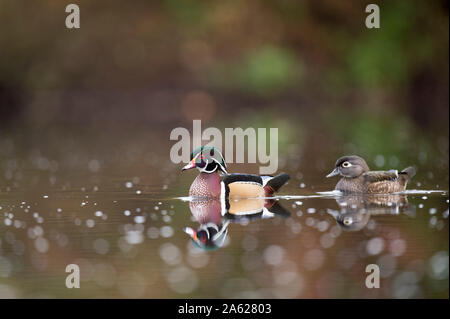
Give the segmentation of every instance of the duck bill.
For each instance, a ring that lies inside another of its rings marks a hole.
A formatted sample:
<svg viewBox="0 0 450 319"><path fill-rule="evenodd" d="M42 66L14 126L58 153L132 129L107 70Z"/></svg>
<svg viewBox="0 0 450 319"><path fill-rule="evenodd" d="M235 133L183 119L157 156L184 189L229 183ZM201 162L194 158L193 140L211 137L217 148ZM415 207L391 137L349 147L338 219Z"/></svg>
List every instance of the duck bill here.
<svg viewBox="0 0 450 319"><path fill-rule="evenodd" d="M182 171L188 170L196 167L195 159L194 159L187 164L187 165L182 168Z"/></svg>
<svg viewBox="0 0 450 319"><path fill-rule="evenodd" d="M326 174L326 178L329 178L334 176L339 175L339 169L337 168L335 168L332 172L327 175Z"/></svg>
<svg viewBox="0 0 450 319"><path fill-rule="evenodd" d="M195 229L188 227L186 227L182 230L191 237L194 241L197 240L197 234L196 230L193 230Z"/></svg>
<svg viewBox="0 0 450 319"><path fill-rule="evenodd" d="M334 217L336 219L337 219L339 215L339 211L330 209L327 209L327 213Z"/></svg>

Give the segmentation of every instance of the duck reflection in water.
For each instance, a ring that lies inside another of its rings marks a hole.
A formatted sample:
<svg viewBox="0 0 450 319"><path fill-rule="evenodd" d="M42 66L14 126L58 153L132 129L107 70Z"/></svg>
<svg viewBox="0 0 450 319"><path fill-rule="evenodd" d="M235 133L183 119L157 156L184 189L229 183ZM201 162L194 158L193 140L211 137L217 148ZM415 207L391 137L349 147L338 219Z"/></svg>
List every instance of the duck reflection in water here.
<svg viewBox="0 0 450 319"><path fill-rule="evenodd" d="M196 247L206 250L215 250L223 246L228 232L228 227L231 222L239 222L243 220L250 220L272 218L276 216L283 217L290 217L290 212L283 208L276 200L260 198L248 198L250 199L228 200L217 200L213 199L207 200L194 200L190 201L189 206L192 214L200 225L197 229L185 226L184 230L191 238Z"/></svg>
<svg viewBox="0 0 450 319"><path fill-rule="evenodd" d="M340 208L340 210L327 209L327 211L336 221L341 228L348 231L358 231L364 229L372 216L381 215L398 215L402 213L409 215L414 215L415 211L415 206L409 205L406 195L396 194L383 195L367 194L354 194L350 195L346 195L335 198Z"/></svg>

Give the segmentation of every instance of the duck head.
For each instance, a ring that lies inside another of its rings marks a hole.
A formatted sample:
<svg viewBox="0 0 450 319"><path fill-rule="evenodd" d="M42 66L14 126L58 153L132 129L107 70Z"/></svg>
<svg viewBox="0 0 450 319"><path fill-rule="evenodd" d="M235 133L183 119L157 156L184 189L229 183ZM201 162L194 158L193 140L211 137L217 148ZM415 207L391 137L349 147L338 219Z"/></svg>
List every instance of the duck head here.
<svg viewBox="0 0 450 319"><path fill-rule="evenodd" d="M192 152L190 157L190 161L187 165L182 168L182 171L188 170L193 168L197 168L200 172L207 173L212 173L220 171L227 174L226 164L224 159L221 153L217 148L207 146L203 146L198 148Z"/></svg>
<svg viewBox="0 0 450 319"><path fill-rule="evenodd" d="M201 224L198 229L187 227L183 228L184 232L190 236L195 246L203 250L215 250L220 248L223 246L228 233L229 220L223 224L217 224L213 223Z"/></svg>
<svg viewBox="0 0 450 319"><path fill-rule="evenodd" d="M355 178L370 170L367 164L364 159L360 157L355 155L350 156L345 156L340 158L336 161L335 168L331 173L326 176L327 178L338 175L349 178Z"/></svg>
<svg viewBox="0 0 450 319"><path fill-rule="evenodd" d="M361 209L357 208L353 208L344 208L339 211L328 209L327 213L333 216L337 223L340 228L346 231L359 231L365 228L370 219L371 214L366 210L362 208Z"/></svg>
<svg viewBox="0 0 450 319"><path fill-rule="evenodd" d="M340 208L339 210L327 209L327 213L333 216L337 223L340 228L346 231L358 231L362 230L366 226L369 221L371 216L370 212L367 208L367 202L365 196L355 195L344 195L336 198L336 201Z"/></svg>
<svg viewBox="0 0 450 319"><path fill-rule="evenodd" d="M228 234L228 227L231 222L240 222L243 220L263 219L276 217L289 217L291 213L280 205L278 201L273 200L255 199L244 199L233 201L224 198L224 202L217 200L191 200L189 204L190 210L196 221L200 224L197 228L187 227L183 228L184 232L189 235L194 245L198 248L205 250L215 250L221 248L224 244Z"/></svg>
<svg viewBox="0 0 450 319"><path fill-rule="evenodd" d="M336 201L339 206L340 210L327 209L327 213L333 216L339 226L346 231L359 231L365 228L371 217L383 215L397 215L401 213L414 216L415 211L415 207L408 205L407 195L362 195L356 194L354 195L345 195L337 197Z"/></svg>
<svg viewBox="0 0 450 319"><path fill-rule="evenodd" d="M220 200L194 200L189 202L189 207L193 216L195 217L196 221L200 224L198 228L185 227L183 228L184 232L190 236L194 245L199 248L205 250L214 250L222 247L227 236L229 222L222 223L221 206Z"/></svg>

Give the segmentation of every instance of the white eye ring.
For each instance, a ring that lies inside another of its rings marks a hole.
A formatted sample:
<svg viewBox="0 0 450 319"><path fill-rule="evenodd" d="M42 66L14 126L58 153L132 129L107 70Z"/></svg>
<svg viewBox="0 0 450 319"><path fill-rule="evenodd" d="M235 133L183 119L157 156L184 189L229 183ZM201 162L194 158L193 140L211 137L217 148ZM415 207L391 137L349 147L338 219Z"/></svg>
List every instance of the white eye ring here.
<svg viewBox="0 0 450 319"><path fill-rule="evenodd" d="M351 163L347 161L343 163L342 162L342 167L350 167L351 165Z"/></svg>
<svg viewBox="0 0 450 319"><path fill-rule="evenodd" d="M352 222L351 218L344 218L344 219L343 223L347 226L351 225L352 223Z"/></svg>

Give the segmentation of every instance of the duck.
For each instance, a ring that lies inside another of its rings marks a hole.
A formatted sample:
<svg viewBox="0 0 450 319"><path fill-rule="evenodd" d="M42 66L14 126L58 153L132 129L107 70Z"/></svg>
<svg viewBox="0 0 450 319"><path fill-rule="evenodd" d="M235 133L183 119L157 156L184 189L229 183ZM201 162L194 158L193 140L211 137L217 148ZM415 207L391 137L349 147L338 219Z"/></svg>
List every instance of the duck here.
<svg viewBox="0 0 450 319"><path fill-rule="evenodd" d="M336 201L339 206L340 210L327 209L327 213L331 215L336 221L339 227L346 231L359 231L365 228L372 216L387 215L398 215L401 213L408 215L413 215L416 207L409 205L406 194L360 194L352 193L336 197Z"/></svg>
<svg viewBox="0 0 450 319"><path fill-rule="evenodd" d="M336 185L334 189L346 193L387 194L401 192L405 190L408 182L416 173L415 168L411 166L406 168L399 172L398 170L380 171L371 171L365 160L361 157L356 155L352 155L348 156L343 156L336 161L334 170L325 177L329 178L338 175L343 176Z"/></svg>
<svg viewBox="0 0 450 319"><path fill-rule="evenodd" d="M189 203L189 207L194 218L199 224L198 228L186 227L183 228L184 232L189 235L193 242L194 246L203 250L215 250L222 247L228 234L228 226L231 221L222 221L222 211L221 213L222 206L219 200L211 199L200 199L198 200L191 200Z"/></svg>
<svg viewBox="0 0 450 319"><path fill-rule="evenodd" d="M290 178L289 174L283 173L276 176L235 173L232 174L228 173L226 164L223 156L219 150L215 147L209 146L203 146L191 152L190 158L190 162L182 168L182 172L188 170L195 168L200 172L191 185L189 191L189 196L196 198L206 198L219 199L228 198L232 199L253 198L270 197L282 187Z"/></svg>
<svg viewBox="0 0 450 319"><path fill-rule="evenodd" d="M279 202L273 199L249 198L230 201L226 198L224 206L220 200L214 199L192 199L189 203L189 207L193 217L200 224L197 228L187 227L183 228L184 232L189 235L194 245L203 250L215 250L221 248L224 244L228 234L228 227L230 223L238 223L243 220L250 221L260 219L266 219L278 217L285 218L291 216L290 212L280 205Z"/></svg>

